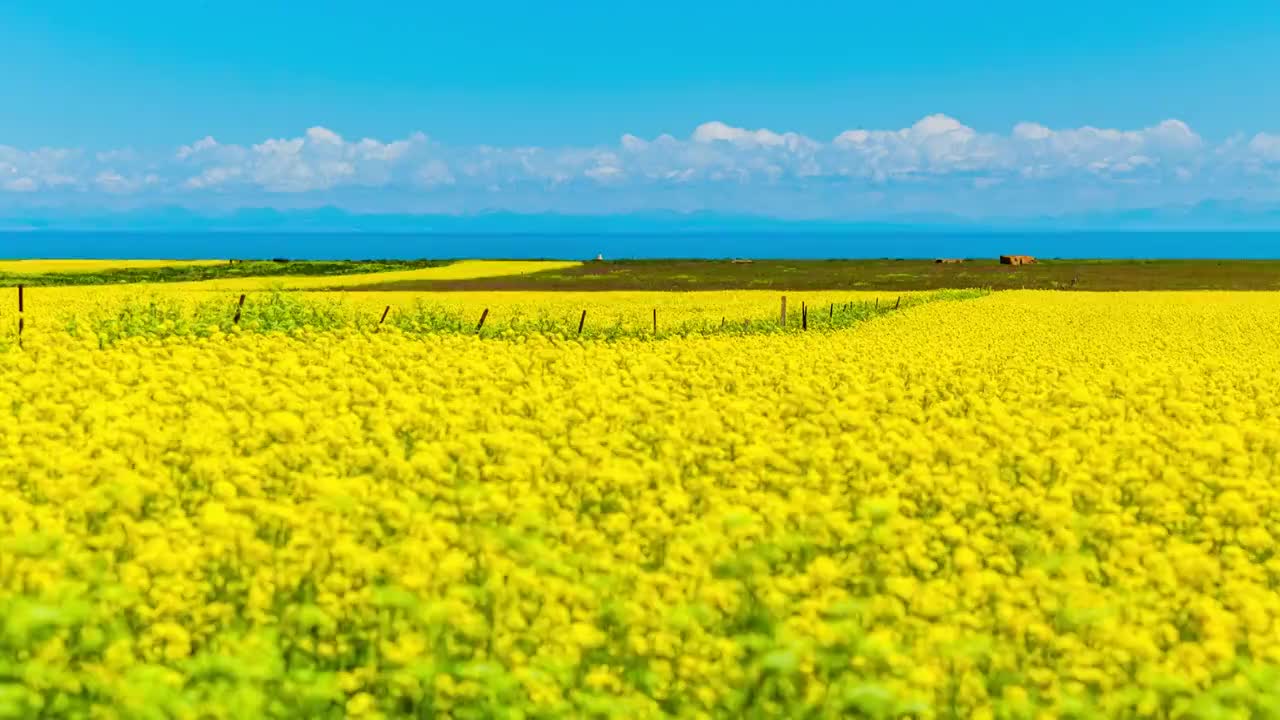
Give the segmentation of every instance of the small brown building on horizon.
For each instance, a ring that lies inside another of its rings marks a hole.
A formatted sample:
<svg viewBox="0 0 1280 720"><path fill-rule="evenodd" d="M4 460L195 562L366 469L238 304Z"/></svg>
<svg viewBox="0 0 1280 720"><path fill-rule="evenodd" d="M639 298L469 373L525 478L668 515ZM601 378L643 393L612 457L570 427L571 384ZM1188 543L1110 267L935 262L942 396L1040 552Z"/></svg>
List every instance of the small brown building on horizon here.
<svg viewBox="0 0 1280 720"><path fill-rule="evenodd" d="M1036 259L1032 256L1024 255L1002 255L999 259L1000 264L1015 265L1023 265L1036 263Z"/></svg>
<svg viewBox="0 0 1280 720"><path fill-rule="evenodd" d="M935 263L948 264L959 264L964 262L964 259L954 258L940 258L935 260Z"/></svg>

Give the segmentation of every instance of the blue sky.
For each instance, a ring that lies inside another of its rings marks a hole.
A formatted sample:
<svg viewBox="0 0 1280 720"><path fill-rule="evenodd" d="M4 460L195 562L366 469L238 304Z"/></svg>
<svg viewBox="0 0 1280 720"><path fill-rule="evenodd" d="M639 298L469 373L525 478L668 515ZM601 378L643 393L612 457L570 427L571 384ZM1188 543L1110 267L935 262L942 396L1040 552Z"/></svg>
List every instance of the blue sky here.
<svg viewBox="0 0 1280 720"><path fill-rule="evenodd" d="M857 217L929 212L987 215L1082 212L1239 198L1263 204L1280 202L1280 94L1273 91L1280 62L1280 5L1271 0L1231 2L903 3L764 4L747 2L535 3L310 2L215 0L87 2L7 0L0 10L0 208L179 205L196 208L341 206L364 211L466 212L497 208L521 211L606 212L651 209L706 209L802 217Z"/></svg>

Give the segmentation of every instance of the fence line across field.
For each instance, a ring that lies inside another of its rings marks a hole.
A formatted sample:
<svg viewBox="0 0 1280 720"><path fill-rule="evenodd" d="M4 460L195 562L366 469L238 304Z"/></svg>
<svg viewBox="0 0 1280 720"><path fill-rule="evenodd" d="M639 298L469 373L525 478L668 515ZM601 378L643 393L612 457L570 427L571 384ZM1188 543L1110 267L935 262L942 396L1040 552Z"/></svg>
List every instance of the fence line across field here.
<svg viewBox="0 0 1280 720"><path fill-rule="evenodd" d="M25 287L20 283L17 287L18 295L18 340L20 346L25 326ZM242 319L248 293L240 293L233 318L233 324L238 325ZM780 299L780 309L779 324L784 330L787 326L786 307L787 303L785 294ZM801 301L801 329L807 331L808 327L807 302ZM490 308L485 307L481 313L475 332L480 333L490 313ZM653 337L657 337L659 332L656 306L651 311ZM577 332L580 336L585 328L587 310L583 309L580 315ZM382 326L389 316L393 305L386 305L377 324ZM828 320L834 322L835 302L829 304ZM856 303L851 301L841 304L843 311L852 311ZM901 306L902 296L898 296L891 309L898 310ZM871 305L874 312L880 312L878 296ZM743 318L743 330L748 332L750 325L750 318ZM722 315L719 327L723 329L727 327L727 316Z"/></svg>
<svg viewBox="0 0 1280 720"><path fill-rule="evenodd" d="M239 297L232 324L239 324L246 301L247 294L242 293ZM783 294L780 299L780 310L779 325L785 329L787 325L787 298ZM23 325L23 286L18 284L19 324L19 336L21 336ZM801 301L801 329L807 331L808 323L807 302ZM477 334L481 331L490 312L490 308L484 308L476 327ZM652 330L655 338L658 334L657 307L652 309ZM582 309L577 332L580 336L585 327L587 309ZM392 305L386 305L377 324L383 325L389 315ZM836 303L832 302L829 305L828 319L833 322ZM852 311L856 302L850 301L841 305L843 311ZM893 307L895 311L900 308L902 297L898 296ZM721 317L720 329L726 328L727 316ZM874 300L874 310L879 312L879 297ZM749 329L749 319L744 319L744 330Z"/></svg>

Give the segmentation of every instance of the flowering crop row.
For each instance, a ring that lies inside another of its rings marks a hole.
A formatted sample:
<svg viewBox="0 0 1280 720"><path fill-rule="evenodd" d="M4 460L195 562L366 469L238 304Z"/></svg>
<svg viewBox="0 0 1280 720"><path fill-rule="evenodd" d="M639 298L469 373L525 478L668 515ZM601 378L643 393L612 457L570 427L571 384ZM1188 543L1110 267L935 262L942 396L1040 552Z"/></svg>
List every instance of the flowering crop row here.
<svg viewBox="0 0 1280 720"><path fill-rule="evenodd" d="M465 260L427 268L327 276L274 276L251 278L231 278L211 280L193 284L187 287L209 290L237 291L254 290L287 290L349 287L374 283L388 283L427 280L457 280L543 272L577 266L582 263L574 261L497 261Z"/></svg>
<svg viewBox="0 0 1280 720"><path fill-rule="evenodd" d="M92 338L44 329L0 357L0 716L243 717L1273 717L1280 713L1280 487L1280 295L1215 293L1085 294L1005 292L970 301L921 304L847 331L578 341L534 333L509 339L352 328L174 337L126 336L100 350Z"/></svg>
<svg viewBox="0 0 1280 720"><path fill-rule="evenodd" d="M288 332L354 330L362 332L398 330L407 334L468 333L505 338L539 336L595 338L658 337L718 334L750 334L807 329L845 329L875 317L931 302L983 297L983 290L950 290L899 295L851 292L811 293L791 296L791 309L782 325L783 298L772 292L748 291L665 294L641 292L507 293L271 291L246 293L243 306L237 294L203 289L208 282L164 286L60 287L28 289L25 294L24 335L70 332L78 337L96 338L101 346L126 337L199 337L236 332ZM9 334L0 333L0 348L17 342L17 324L11 321ZM0 306L0 322L19 313L15 305L6 312Z"/></svg>
<svg viewBox="0 0 1280 720"><path fill-rule="evenodd" d="M45 273L90 273L126 269L139 269L221 264L226 260L94 260L72 259L25 259L23 260L0 260L0 274L14 274L25 275Z"/></svg>

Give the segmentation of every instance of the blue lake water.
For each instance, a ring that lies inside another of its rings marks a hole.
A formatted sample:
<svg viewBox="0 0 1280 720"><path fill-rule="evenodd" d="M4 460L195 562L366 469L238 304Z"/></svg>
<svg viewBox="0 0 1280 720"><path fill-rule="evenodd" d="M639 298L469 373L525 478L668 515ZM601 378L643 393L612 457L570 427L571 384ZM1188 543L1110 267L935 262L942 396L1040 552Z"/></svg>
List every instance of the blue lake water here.
<svg viewBox="0 0 1280 720"><path fill-rule="evenodd" d="M221 232L82 232L36 231L0 233L0 258L122 258L210 259L219 258L359 259L474 258L529 259L533 258L590 259L601 253L607 259L636 258L894 258L991 257L1001 254L1028 254L1043 258L1184 258L1253 259L1280 258L1280 232L1032 232L1028 233L976 232L756 232L632 234L428 234Z"/></svg>

